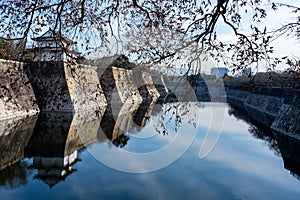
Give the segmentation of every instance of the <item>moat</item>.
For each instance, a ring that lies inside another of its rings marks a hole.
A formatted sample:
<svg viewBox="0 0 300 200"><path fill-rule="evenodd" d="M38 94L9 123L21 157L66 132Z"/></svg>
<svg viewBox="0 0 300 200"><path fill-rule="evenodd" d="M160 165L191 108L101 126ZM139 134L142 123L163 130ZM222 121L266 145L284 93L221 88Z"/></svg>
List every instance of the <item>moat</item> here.
<svg viewBox="0 0 300 200"><path fill-rule="evenodd" d="M2 199L163 199L298 199L300 195L299 164L300 141L272 134L271 130L253 121L244 110L236 108L226 103L200 102L171 102L162 104L134 104L118 107L102 107L96 117L94 112L73 114L54 112L42 112L38 115L19 119L1 121L0 133L1 149L0 193ZM154 152L159 159L138 160L131 154L147 155ZM214 120L223 125L220 129L214 125Z"/></svg>

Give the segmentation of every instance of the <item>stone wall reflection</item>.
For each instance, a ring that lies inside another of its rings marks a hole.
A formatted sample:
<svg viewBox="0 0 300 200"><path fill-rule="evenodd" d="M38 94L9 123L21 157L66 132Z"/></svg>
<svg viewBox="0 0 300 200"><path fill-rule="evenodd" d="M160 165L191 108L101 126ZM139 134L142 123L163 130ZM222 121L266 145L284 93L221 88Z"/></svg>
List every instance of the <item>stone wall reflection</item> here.
<svg viewBox="0 0 300 200"><path fill-rule="evenodd" d="M129 138L129 134L139 134L153 116L158 120L154 127L158 134L168 134L167 130L177 131L181 125L181 120L186 117L195 120L189 122L196 127L197 124L197 110L191 110L190 107L191 102L183 102L163 104L158 104L159 98L146 98L141 102L137 102L99 107L96 111L78 112L76 114L55 112L43 112L36 116L14 120L1 121L0 126L0 168L0 185L8 185L10 189L26 183L30 174L34 172L34 178L39 179L51 187L64 180L70 175L76 171L76 162L79 162L80 153L84 148L96 142L105 143L121 148L127 145ZM272 151L277 155L282 155L286 167L293 174L299 176L300 158L299 145L299 141L274 136L270 130L252 120L247 111L231 106L229 110L229 114L250 124L249 132L255 137L264 140ZM32 163L24 163L23 157L32 158ZM171 101L178 101L175 97ZM170 119L174 122L169 123Z"/></svg>
<svg viewBox="0 0 300 200"><path fill-rule="evenodd" d="M86 146L96 141L97 141L97 135L101 120L106 107L98 107L97 114L93 111L85 112L79 112L74 115L71 113L67 113L49 112L40 114L31 138L26 148L26 156L34 159L31 167L38 170L38 174L34 177L41 180L51 187L55 186L58 183L77 170L73 166L78 160L78 152Z"/></svg>
<svg viewBox="0 0 300 200"><path fill-rule="evenodd" d="M24 149L28 142L30 138L36 122L38 116L32 116L28 117L15 119L4 120L0 121L0 171L8 166L13 164L24 158Z"/></svg>
<svg viewBox="0 0 300 200"><path fill-rule="evenodd" d="M56 113L48 112L46 113L40 113L39 117L34 130L26 148L25 147L26 156L33 159L32 168L37 169L38 173L33 177L44 181L49 187L53 187L56 184L62 180L68 175L73 172L72 166L75 161L77 157L77 152L66 148L68 139L70 137L69 132L70 127L73 117L71 113Z"/></svg>
<svg viewBox="0 0 300 200"><path fill-rule="evenodd" d="M300 179L300 141L292 137L287 136L280 134L275 134L275 137L278 143L279 149L284 162L284 168L289 170L291 173L293 175L299 179Z"/></svg>
<svg viewBox="0 0 300 200"><path fill-rule="evenodd" d="M269 148L269 149L273 151L275 155L282 157L284 164L285 169L289 170L291 173L293 175L299 179L300 175L300 141L292 137L272 132L272 130L263 124L258 123L257 121L253 120L251 116L249 116L247 111L236 107L230 104L229 115L232 115L238 119L240 119L249 124L249 131L255 138L260 139L265 141Z"/></svg>
<svg viewBox="0 0 300 200"><path fill-rule="evenodd" d="M260 124L256 121L251 118L246 110L241 109L230 104L229 115L232 115L238 119L240 119L247 123L249 126L249 131L252 135L254 137L258 139L266 141L267 146L268 144L269 149L273 151L275 155L276 155L280 156L280 152L277 141L272 132L271 129L267 127L262 124Z"/></svg>
<svg viewBox="0 0 300 200"><path fill-rule="evenodd" d="M11 120L1 121L0 132L1 175L0 182L4 185L6 180L12 180L6 173L15 174L11 171L19 171L21 161L24 157L28 158L32 158L32 163L27 163L27 169L35 170L34 178L42 181L50 187L54 186L58 183L64 180L71 174L77 170L75 164L79 159L77 153L94 142L107 142L121 148L124 147L129 139L128 132L135 134L142 130L151 116L152 110L154 115L161 111L161 105L155 106L158 98L152 98L139 102L129 103L118 105L111 105L99 107L96 111L92 110L85 112L70 113L62 112L42 112L37 116L15 120ZM22 177L28 174L25 169L25 173L19 173ZM11 165L15 163L20 163L17 165Z"/></svg>
<svg viewBox="0 0 300 200"><path fill-rule="evenodd" d="M14 119L4 120L0 121L0 187L2 186L9 189L14 189L27 184L30 180L28 178L32 171L28 168L28 163L25 161L19 161L25 157L24 149L28 142L30 138L36 122L38 116L31 116L29 117Z"/></svg>
<svg viewBox="0 0 300 200"><path fill-rule="evenodd" d="M150 116L153 108L158 98L153 98L147 100L145 99L141 102L126 103L122 105L108 105L105 111L100 124L100 128L98 132L98 141L103 142L107 141L111 141L115 145L121 147L125 146L129 138L124 134L129 131L133 134L139 132L146 124L147 120Z"/></svg>

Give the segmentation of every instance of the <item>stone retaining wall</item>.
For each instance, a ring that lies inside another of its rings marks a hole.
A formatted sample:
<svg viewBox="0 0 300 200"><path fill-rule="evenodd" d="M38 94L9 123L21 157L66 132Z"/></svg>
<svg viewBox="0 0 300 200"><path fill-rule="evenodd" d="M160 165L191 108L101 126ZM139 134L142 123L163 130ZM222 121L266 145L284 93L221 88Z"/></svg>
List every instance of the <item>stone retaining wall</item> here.
<svg viewBox="0 0 300 200"><path fill-rule="evenodd" d="M263 124L270 126L278 115L278 113L281 108L283 104L283 99L281 98L270 96L263 95L259 94L254 94L250 93L247 98L244 102L244 106L250 116L257 121L261 122Z"/></svg>
<svg viewBox="0 0 300 200"><path fill-rule="evenodd" d="M108 104L121 104L126 103L141 102L146 99L151 98L157 98L165 94L166 92L162 93L158 90L155 83L152 79L151 74L146 71L142 69L137 69L135 68L131 70L116 67L112 66L108 66L104 71L102 68L98 68L98 78L99 76L101 86L104 92L105 97L107 100Z"/></svg>
<svg viewBox="0 0 300 200"><path fill-rule="evenodd" d="M158 93L159 93L158 102L163 102L165 97L166 97L169 91L165 84L164 80L162 75L157 72L155 72L151 71L151 78Z"/></svg>
<svg viewBox="0 0 300 200"><path fill-rule="evenodd" d="M274 96L267 95L261 94L254 94L244 90L236 90L232 88L227 88L227 97L228 103L232 104L246 110L251 118L256 121L272 129L273 134L280 134L295 138L300 140L300 123L299 125L300 117L299 115L300 111L299 97L296 94L293 98L293 101L285 101L285 99ZM285 96L285 93L280 95ZM291 97L286 97L289 99Z"/></svg>
<svg viewBox="0 0 300 200"><path fill-rule="evenodd" d="M160 93L159 92L155 86L155 84L153 80L150 72L146 71L142 71L142 79L144 83L146 86L146 88L152 98L152 99L156 99L160 97Z"/></svg>
<svg viewBox="0 0 300 200"><path fill-rule="evenodd" d="M42 63L36 62L26 64L26 72L34 90L35 95L37 100L37 104L42 111L57 111L72 112L74 109L70 94L68 88L64 66L64 62L53 62L55 63L48 62Z"/></svg>
<svg viewBox="0 0 300 200"><path fill-rule="evenodd" d="M272 131L276 134L283 134L297 139L300 140L300 114L299 116L300 110L299 106L291 105L283 105L280 110L278 116L275 120L271 127Z"/></svg>
<svg viewBox="0 0 300 200"><path fill-rule="evenodd" d="M93 66L83 65L76 65L78 64L70 65L65 62L64 67L66 78L68 89L72 102L73 106L73 110L76 112L81 111L85 111L91 109L95 109L99 107L107 104L104 93L101 86L98 76L97 72L97 68Z"/></svg>
<svg viewBox="0 0 300 200"><path fill-rule="evenodd" d="M250 92L248 91L243 90L227 89L226 93L227 101L228 102L231 104L232 104L239 107L243 107L243 105L248 96Z"/></svg>
<svg viewBox="0 0 300 200"><path fill-rule="evenodd" d="M24 71L24 67L23 63L5 60L0 59L0 119L16 117L17 116L36 114L39 110L37 103L36 105L36 100L35 95L29 80L27 76Z"/></svg>
<svg viewBox="0 0 300 200"><path fill-rule="evenodd" d="M157 99L163 94L156 86L151 77L151 73L144 69L139 69L135 68L130 70L112 66L106 68L102 68L80 64L71 64L63 62L33 62L25 64L13 62L5 61L6 63L0 68L1 72L0 81L1 86L0 107L0 118L6 118L39 111L39 110L46 111L73 112L84 111L92 109L97 110L97 108L112 102L121 104L126 103L141 102L146 99Z"/></svg>
<svg viewBox="0 0 300 200"><path fill-rule="evenodd" d="M97 75L97 68L92 66L72 64L72 65L62 62L47 62L43 64L36 62L27 65L27 73L34 89L39 107L44 111L50 111L77 112L83 110L94 109L107 103Z"/></svg>
<svg viewBox="0 0 300 200"><path fill-rule="evenodd" d="M133 74L132 70L128 70L120 68L114 67L112 67L112 70L115 83L116 87L122 103L131 102L141 102L143 99L139 91L135 82L135 78Z"/></svg>

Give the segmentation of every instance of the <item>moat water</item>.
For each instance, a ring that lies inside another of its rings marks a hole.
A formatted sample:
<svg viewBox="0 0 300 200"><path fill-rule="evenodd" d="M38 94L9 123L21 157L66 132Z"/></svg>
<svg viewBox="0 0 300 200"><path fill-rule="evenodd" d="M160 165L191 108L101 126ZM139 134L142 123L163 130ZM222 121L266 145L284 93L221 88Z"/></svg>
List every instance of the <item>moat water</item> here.
<svg viewBox="0 0 300 200"><path fill-rule="evenodd" d="M135 104L99 108L98 112L80 113L73 115L69 113L41 113L37 116L29 117L24 119L0 121L0 199L162 199L296 199L300 198L300 151L300 142L292 139L274 135L270 130L258 124L249 117L245 111L237 109L225 103L182 102L176 103L135 105Z"/></svg>

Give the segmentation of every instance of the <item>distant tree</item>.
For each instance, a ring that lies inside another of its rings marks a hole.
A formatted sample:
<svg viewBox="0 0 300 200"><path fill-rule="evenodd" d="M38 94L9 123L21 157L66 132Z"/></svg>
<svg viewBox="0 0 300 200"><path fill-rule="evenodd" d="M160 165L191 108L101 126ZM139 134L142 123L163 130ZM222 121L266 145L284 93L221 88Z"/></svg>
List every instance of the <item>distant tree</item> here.
<svg viewBox="0 0 300 200"><path fill-rule="evenodd" d="M282 35L289 34L298 39L300 35L300 18L298 14L300 10L299 6L286 3L279 3L269 0L180 0L173 1L131 0L113 0L109 1L101 0L2 0L0 4L1 14L0 35L12 39L24 38L25 44L29 37L40 34L46 26L65 34L78 41L84 51L89 52L103 48L111 48L111 39L115 40L115 48L119 50L126 47L126 51L136 54L139 59L151 64L163 62L163 65L175 63L180 59L186 58L185 65L190 66L209 55L218 61L237 70L245 68L246 66L263 64L272 69L287 57L274 58L272 54L274 50L271 44L273 40ZM275 30L262 22L269 14L282 8L288 8L290 13L294 13L295 17ZM228 42L220 39L217 30L218 23L224 24L235 35L235 40ZM246 16L249 20L250 24L243 24Z"/></svg>
<svg viewBox="0 0 300 200"><path fill-rule="evenodd" d="M23 161L20 161L0 171L0 187L4 187L3 186L8 189L14 189L24 186L28 183L30 175L32 174L32 172L29 168L29 164Z"/></svg>
<svg viewBox="0 0 300 200"><path fill-rule="evenodd" d="M111 65L114 66L121 68L127 69L131 69L135 67L136 66L132 63L130 63L129 58L126 56L122 54L120 55L116 55L116 58Z"/></svg>
<svg viewBox="0 0 300 200"><path fill-rule="evenodd" d="M123 134L119 136L112 141L113 144L118 147L122 148L126 146L129 139L129 136L128 136L124 134Z"/></svg>
<svg viewBox="0 0 300 200"><path fill-rule="evenodd" d="M10 59L12 58L14 53L15 53L14 50L14 45L13 41L8 41L2 38L0 38L0 58L6 59Z"/></svg>
<svg viewBox="0 0 300 200"><path fill-rule="evenodd" d="M11 40L3 38L0 38L0 58L4 59L15 60L20 60L22 55L23 49L24 51L23 43L20 41Z"/></svg>
<svg viewBox="0 0 300 200"><path fill-rule="evenodd" d="M0 39L0 49L3 49L4 47L4 41L1 37Z"/></svg>

